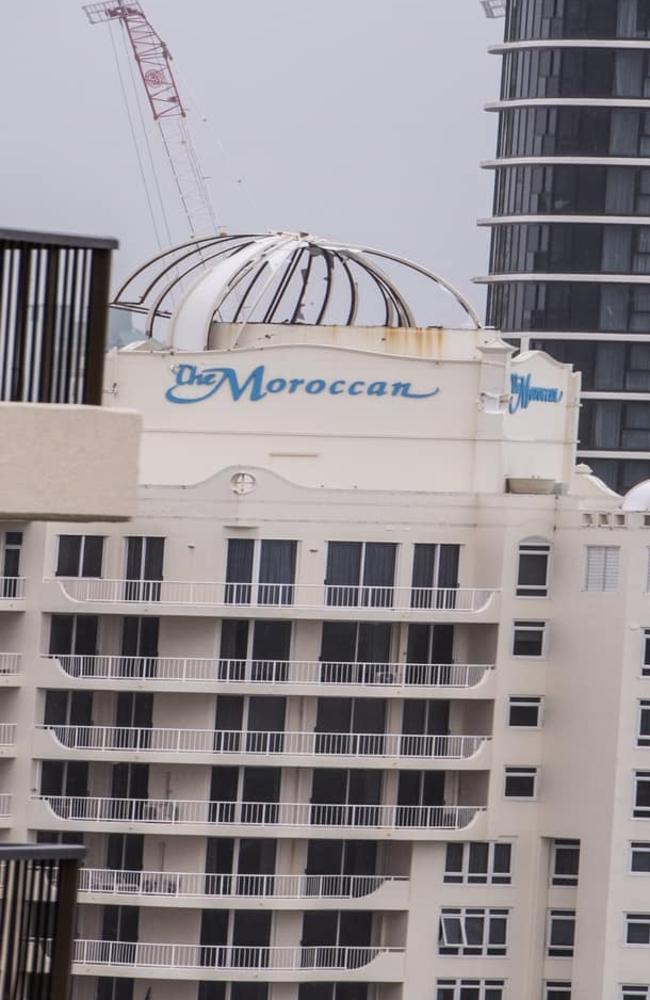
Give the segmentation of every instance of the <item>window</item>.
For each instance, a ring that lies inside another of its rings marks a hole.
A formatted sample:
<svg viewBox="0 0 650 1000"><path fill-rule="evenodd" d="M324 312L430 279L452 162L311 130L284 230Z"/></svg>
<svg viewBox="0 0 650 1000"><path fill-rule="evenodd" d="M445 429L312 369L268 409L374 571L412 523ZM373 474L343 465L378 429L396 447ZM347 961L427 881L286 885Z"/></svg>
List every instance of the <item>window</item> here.
<svg viewBox="0 0 650 1000"><path fill-rule="evenodd" d="M541 721L541 711L542 701L541 697L513 696L509 698L508 715L508 725L512 727L531 728L539 728Z"/></svg>
<svg viewBox="0 0 650 1000"><path fill-rule="evenodd" d="M552 842L551 859L551 886L577 886L578 882L580 851L580 844L579 840L557 839Z"/></svg>
<svg viewBox="0 0 650 1000"><path fill-rule="evenodd" d="M161 583L163 579L163 568L165 539L161 537L152 537L130 536L126 538L125 599L137 601L159 601L161 596Z"/></svg>
<svg viewBox="0 0 650 1000"><path fill-rule="evenodd" d="M585 590L591 592L615 592L618 588L620 548L611 546L586 546Z"/></svg>
<svg viewBox="0 0 650 1000"><path fill-rule="evenodd" d="M395 543L329 541L328 546L325 584L328 606L349 606L392 607L397 547Z"/></svg>
<svg viewBox="0 0 650 1000"><path fill-rule="evenodd" d="M424 543L414 545L411 599L411 608L430 608L435 607L454 608L456 597L454 590L458 588L458 579L460 546L445 544L440 545Z"/></svg>
<svg viewBox="0 0 650 1000"><path fill-rule="evenodd" d="M568 982L547 982L545 986L544 1000L571 1000L571 984Z"/></svg>
<svg viewBox="0 0 650 1000"><path fill-rule="evenodd" d="M650 700L641 700L639 703L639 711L637 737L637 746L642 747L650 747Z"/></svg>
<svg viewBox="0 0 650 1000"><path fill-rule="evenodd" d="M634 818L650 818L650 772L638 771L635 775L634 807L633 812Z"/></svg>
<svg viewBox="0 0 650 1000"><path fill-rule="evenodd" d="M650 986L628 985L624 985L621 989L621 1000L650 1000Z"/></svg>
<svg viewBox="0 0 650 1000"><path fill-rule="evenodd" d="M539 657L544 655L545 622L535 621L515 621L513 633L513 656L530 657Z"/></svg>
<svg viewBox="0 0 650 1000"><path fill-rule="evenodd" d="M99 578L102 574L102 563L104 538L99 536L60 535L59 538L58 555L56 575L66 577L82 577Z"/></svg>
<svg viewBox="0 0 650 1000"><path fill-rule="evenodd" d="M650 629L643 629L643 645L642 652L643 656L642 661L642 676L650 676Z"/></svg>
<svg viewBox="0 0 650 1000"><path fill-rule="evenodd" d="M9 598L18 596L20 569L20 560L23 537L23 532L8 531L4 534L4 539L0 593L0 597Z"/></svg>
<svg viewBox="0 0 650 1000"><path fill-rule="evenodd" d="M525 799L532 799L536 797L537 773L537 768L533 767L506 767L505 772L505 788L504 793L506 798Z"/></svg>
<svg viewBox="0 0 650 1000"><path fill-rule="evenodd" d="M511 884L512 844L496 842L451 842L447 844L444 882L458 884Z"/></svg>
<svg viewBox="0 0 650 1000"><path fill-rule="evenodd" d="M550 910L549 915L548 927L547 956L552 957L572 957L574 949L575 925L575 911L569 910Z"/></svg>
<svg viewBox="0 0 650 1000"><path fill-rule="evenodd" d="M436 1000L503 1000L505 993L505 982L501 980L484 980L472 979L454 980L454 979L437 980L436 993Z"/></svg>
<svg viewBox="0 0 650 1000"><path fill-rule="evenodd" d="M509 910L505 909L463 908L445 908L441 912L439 935L439 955L489 956L502 956L507 954L507 926Z"/></svg>
<svg viewBox="0 0 650 1000"><path fill-rule="evenodd" d="M630 872L636 874L650 874L650 842L633 842L630 846Z"/></svg>
<svg viewBox="0 0 650 1000"><path fill-rule="evenodd" d="M548 597L548 575L550 552L550 545L546 543L532 541L519 544L516 596L521 597Z"/></svg>
<svg viewBox="0 0 650 1000"><path fill-rule="evenodd" d="M293 604L297 549L297 542L290 540L261 540L230 538L228 542L226 572L225 602L231 604L243 604L284 605Z"/></svg>
<svg viewBox="0 0 650 1000"><path fill-rule="evenodd" d="M650 914L641 914L629 913L625 915L625 941L627 945L644 946L650 946Z"/></svg>

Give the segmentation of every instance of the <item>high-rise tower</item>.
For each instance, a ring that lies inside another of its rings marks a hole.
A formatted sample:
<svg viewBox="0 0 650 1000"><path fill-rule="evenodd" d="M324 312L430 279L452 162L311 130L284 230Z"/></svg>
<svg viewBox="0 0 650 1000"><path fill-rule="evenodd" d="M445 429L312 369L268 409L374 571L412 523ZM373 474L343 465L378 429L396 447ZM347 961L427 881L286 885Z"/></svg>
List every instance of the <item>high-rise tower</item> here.
<svg viewBox="0 0 650 1000"><path fill-rule="evenodd" d="M614 488L623 489L650 475L650 0L508 0L504 44L493 49L504 57L500 100L489 108L499 113L497 159L487 165L495 170L494 216L486 222L492 229L488 306L488 322L525 347L539 347L581 369L583 382L579 455Z"/></svg>

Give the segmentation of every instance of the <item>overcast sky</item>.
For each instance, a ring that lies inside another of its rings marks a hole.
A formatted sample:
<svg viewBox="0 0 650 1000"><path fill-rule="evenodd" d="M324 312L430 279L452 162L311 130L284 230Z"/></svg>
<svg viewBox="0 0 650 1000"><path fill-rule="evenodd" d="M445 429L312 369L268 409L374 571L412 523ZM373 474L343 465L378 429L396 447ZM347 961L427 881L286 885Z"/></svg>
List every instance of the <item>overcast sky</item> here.
<svg viewBox="0 0 650 1000"><path fill-rule="evenodd" d="M402 253L445 275L482 307L483 293L470 280L487 268L487 236L474 222L490 212L492 176L478 167L481 160L494 155L496 121L481 105L497 96L499 64L485 49L500 38L503 22L484 19L478 0L142 0L143 8L173 54L183 98L191 108L193 133L219 219L231 231L301 230ZM157 250L121 91L108 26L90 26L77 0L23 0L4 5L0 57L4 93L0 150L0 225L117 236L121 245L115 271L116 280ZM173 189L169 185L159 137L150 128L150 141L176 241L186 237ZM121 37L114 28L116 47L125 68Z"/></svg>

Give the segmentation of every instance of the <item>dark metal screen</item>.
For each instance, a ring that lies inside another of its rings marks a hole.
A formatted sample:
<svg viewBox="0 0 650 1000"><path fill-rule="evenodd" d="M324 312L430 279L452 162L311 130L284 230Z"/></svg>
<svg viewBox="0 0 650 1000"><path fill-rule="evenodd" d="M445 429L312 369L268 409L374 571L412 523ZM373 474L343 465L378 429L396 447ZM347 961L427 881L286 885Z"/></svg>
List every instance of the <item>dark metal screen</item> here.
<svg viewBox="0 0 650 1000"><path fill-rule="evenodd" d="M16 231L0 229L0 401L100 404L108 307L111 253L118 243L111 240Z"/></svg>
<svg viewBox="0 0 650 1000"><path fill-rule="evenodd" d="M70 977L77 885L77 870L85 849L79 847L26 845L22 846L0 845L0 1000L68 1000L70 989Z"/></svg>

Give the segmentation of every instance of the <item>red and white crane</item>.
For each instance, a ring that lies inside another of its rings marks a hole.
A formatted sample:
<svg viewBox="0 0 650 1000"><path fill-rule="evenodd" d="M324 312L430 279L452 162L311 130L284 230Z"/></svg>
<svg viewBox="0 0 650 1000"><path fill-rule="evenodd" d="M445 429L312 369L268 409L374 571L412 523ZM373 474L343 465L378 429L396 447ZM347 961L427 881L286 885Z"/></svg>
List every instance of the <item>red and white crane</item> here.
<svg viewBox="0 0 650 1000"><path fill-rule="evenodd" d="M171 64L172 57L166 45L147 18L139 0L109 0L85 5L84 9L91 24L104 23L120 23L125 32L144 87L151 112L160 132L164 148L192 238L214 234L219 229L207 186L190 133L187 108L181 98Z"/></svg>

